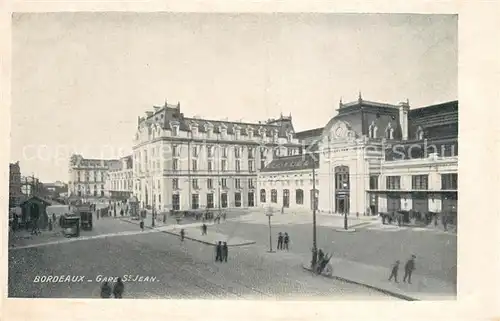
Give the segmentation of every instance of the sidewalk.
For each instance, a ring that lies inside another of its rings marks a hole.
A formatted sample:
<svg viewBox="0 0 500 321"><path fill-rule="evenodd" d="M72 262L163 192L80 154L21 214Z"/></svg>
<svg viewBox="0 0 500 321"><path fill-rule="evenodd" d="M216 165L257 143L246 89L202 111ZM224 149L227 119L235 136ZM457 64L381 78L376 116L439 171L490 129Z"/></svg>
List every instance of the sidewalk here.
<svg viewBox="0 0 500 321"><path fill-rule="evenodd" d="M398 277L399 284L388 280L390 272L390 267L384 268L360 263L333 257L330 262L333 267L333 272L332 276L324 276L324 277L338 279L347 282L362 285L405 300L456 300L456 286L435 278L419 275L414 273L412 276L412 284L405 283L401 282L404 275L404 268L400 269ZM308 262L303 264L303 268L310 271L310 263Z"/></svg>
<svg viewBox="0 0 500 321"><path fill-rule="evenodd" d="M201 228L203 222L178 224L172 223L173 219L169 222L168 218L166 223L160 222L155 222L155 228L145 222L145 228L152 229L168 234L178 236L180 239L180 232L183 228L185 232L185 239L194 241L208 245L215 246L219 241L228 243L226 244L231 247L255 244L256 242L251 240L247 240L236 236L231 236L213 231L210 227L217 224L211 223L205 223L207 226L207 235L201 235ZM126 218L119 218L122 220L134 224L139 225L140 221Z"/></svg>

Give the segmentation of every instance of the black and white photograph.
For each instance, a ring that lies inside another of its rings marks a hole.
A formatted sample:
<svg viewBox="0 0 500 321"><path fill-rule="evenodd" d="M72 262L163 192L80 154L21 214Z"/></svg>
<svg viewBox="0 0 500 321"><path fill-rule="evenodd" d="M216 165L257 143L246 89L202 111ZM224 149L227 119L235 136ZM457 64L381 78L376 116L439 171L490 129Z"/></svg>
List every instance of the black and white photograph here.
<svg viewBox="0 0 500 321"><path fill-rule="evenodd" d="M95 299L185 299L375 301L446 301L457 299L457 266L459 143L458 44L458 14L358 13L42 12L12 13L11 114L8 219L8 298Z"/></svg>

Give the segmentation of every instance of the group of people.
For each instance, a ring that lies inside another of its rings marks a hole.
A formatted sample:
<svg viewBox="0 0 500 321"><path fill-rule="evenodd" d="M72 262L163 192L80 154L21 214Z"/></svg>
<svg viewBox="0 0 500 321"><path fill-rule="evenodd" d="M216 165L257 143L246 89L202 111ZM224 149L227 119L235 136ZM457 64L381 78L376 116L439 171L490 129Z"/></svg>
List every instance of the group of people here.
<svg viewBox="0 0 500 321"><path fill-rule="evenodd" d="M123 295L124 289L124 285L122 279L119 277L113 287L112 289L111 285L106 281L104 282L101 287L101 298L111 298L111 295L115 296L114 297L114 298L121 299Z"/></svg>
<svg viewBox="0 0 500 321"><path fill-rule="evenodd" d="M228 247L227 242L223 242L223 244L220 240L216 246L216 254L215 261L218 262L227 262L228 256Z"/></svg>
<svg viewBox="0 0 500 321"><path fill-rule="evenodd" d="M408 259L404 267L405 272L404 276L403 281L404 282L408 281L409 284L411 284L411 278L412 274L415 269L415 262L416 256L412 255L410 259ZM392 267L390 276L388 280L391 281L394 277L394 281L398 284L398 274L399 270L400 262L398 259L393 265Z"/></svg>
<svg viewBox="0 0 500 321"><path fill-rule="evenodd" d="M284 233L284 234L281 232L278 233L277 250L287 250L288 252L289 248L290 238L287 232Z"/></svg>

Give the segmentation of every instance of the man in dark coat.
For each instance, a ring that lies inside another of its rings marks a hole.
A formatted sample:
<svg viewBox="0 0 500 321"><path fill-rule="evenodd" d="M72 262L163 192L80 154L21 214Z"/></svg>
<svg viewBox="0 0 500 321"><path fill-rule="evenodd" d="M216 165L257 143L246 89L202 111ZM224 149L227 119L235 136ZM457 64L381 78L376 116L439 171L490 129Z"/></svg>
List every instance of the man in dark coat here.
<svg viewBox="0 0 500 321"><path fill-rule="evenodd" d="M221 241L219 241L216 247L216 256L215 261L218 262L218 261L222 262L222 246Z"/></svg>
<svg viewBox="0 0 500 321"><path fill-rule="evenodd" d="M289 236L287 232L285 232L284 238L283 240L285 249L288 251L289 247L289 244L290 240Z"/></svg>
<svg viewBox="0 0 500 321"><path fill-rule="evenodd" d="M228 256L228 247L227 242L224 242L222 248L222 259L225 261L223 262L227 262Z"/></svg>
<svg viewBox="0 0 500 321"><path fill-rule="evenodd" d="M280 250L283 248L283 236L281 232L278 233L277 249Z"/></svg>
<svg viewBox="0 0 500 321"><path fill-rule="evenodd" d="M184 241L185 231L184 229L181 229L180 234L181 242L183 242Z"/></svg>
<svg viewBox="0 0 500 321"><path fill-rule="evenodd" d="M406 262L405 267L405 274L403 280L403 282L407 282L405 281L408 280L408 283L411 284L411 277L412 273L415 269L415 260L416 256L414 255L412 255L410 259Z"/></svg>
<svg viewBox="0 0 500 321"><path fill-rule="evenodd" d="M110 298L112 293L112 289L108 282L104 282L101 287L101 298Z"/></svg>
<svg viewBox="0 0 500 321"><path fill-rule="evenodd" d="M143 232L144 229L144 222L142 219L140 222L140 227Z"/></svg>
<svg viewBox="0 0 500 321"><path fill-rule="evenodd" d="M113 289L113 294L115 298L117 298L121 299L124 291L124 285L121 278L119 277L116 282Z"/></svg>
<svg viewBox="0 0 500 321"><path fill-rule="evenodd" d="M391 272L390 276L388 280L391 281L392 278L394 278L395 282L398 283L398 279L397 279L399 268L400 262L398 259L394 264L391 270Z"/></svg>

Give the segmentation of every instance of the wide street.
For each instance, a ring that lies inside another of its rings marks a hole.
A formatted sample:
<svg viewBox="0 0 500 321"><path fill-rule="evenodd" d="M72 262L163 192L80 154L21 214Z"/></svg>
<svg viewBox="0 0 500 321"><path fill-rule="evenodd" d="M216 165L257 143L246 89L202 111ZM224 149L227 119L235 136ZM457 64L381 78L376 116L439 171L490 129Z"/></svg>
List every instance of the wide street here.
<svg viewBox="0 0 500 321"><path fill-rule="evenodd" d="M254 238L258 243L254 245L229 248L229 263L214 263L214 247L187 240L181 243L178 237L151 230L140 232L138 226L113 218L105 218L95 222L95 228L91 233L83 234L78 241L56 244L26 248L9 248L9 265L8 288L9 297L78 298L98 298L100 294L100 285L103 276L112 277L128 275L128 278L143 277L143 281L125 282L125 298L266 298L277 298L281 299L314 297L324 299L368 299L385 300L393 298L357 285L311 275L298 264L294 263L281 254L265 252L265 233L259 238ZM34 282L43 276L67 276L82 277L76 282L48 283ZM298 245L294 239L298 232L290 228L294 249ZM225 226L231 230L240 226L228 222ZM261 233L258 228L253 232L257 236Z"/></svg>
<svg viewBox="0 0 500 321"><path fill-rule="evenodd" d="M417 255L415 277L422 276L432 277L451 284L456 284L457 247L457 238L454 234L430 230L381 226L380 220L370 221L357 228L355 233L337 232L335 227L324 226L321 222L326 220L324 215L318 215L317 239L318 245L324 252L333 254L334 256L352 261L389 269L397 259L404 263L412 254ZM281 214L277 212L272 219L272 245L276 249L277 234L287 232L290 236L291 243L290 248L290 253L309 253L312 246L312 225L309 220L300 218L307 213L296 214L299 218L292 218L292 213ZM215 225L217 231L230 235L238 235L249 239L258 240L258 244L269 244L269 229L267 219L264 213L254 213L249 215L233 216L225 224ZM328 218L331 225L343 226L343 218L336 215L333 219ZM281 224L286 221L295 223Z"/></svg>

